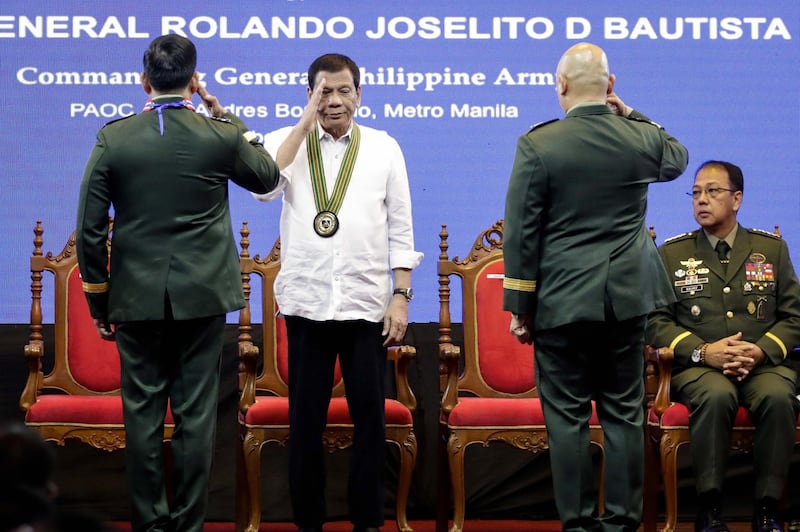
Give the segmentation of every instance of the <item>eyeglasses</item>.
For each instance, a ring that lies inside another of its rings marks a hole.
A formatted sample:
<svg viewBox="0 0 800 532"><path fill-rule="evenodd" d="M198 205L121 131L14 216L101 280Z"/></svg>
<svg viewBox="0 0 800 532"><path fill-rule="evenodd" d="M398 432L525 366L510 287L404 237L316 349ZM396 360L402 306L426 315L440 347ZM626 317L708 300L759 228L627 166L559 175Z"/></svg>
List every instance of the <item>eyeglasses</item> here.
<svg viewBox="0 0 800 532"><path fill-rule="evenodd" d="M722 191L729 192L735 192L738 190L718 187L713 187L704 190L702 189L695 189L690 192L687 192L686 194L696 200L700 198L704 191L710 199L716 199Z"/></svg>

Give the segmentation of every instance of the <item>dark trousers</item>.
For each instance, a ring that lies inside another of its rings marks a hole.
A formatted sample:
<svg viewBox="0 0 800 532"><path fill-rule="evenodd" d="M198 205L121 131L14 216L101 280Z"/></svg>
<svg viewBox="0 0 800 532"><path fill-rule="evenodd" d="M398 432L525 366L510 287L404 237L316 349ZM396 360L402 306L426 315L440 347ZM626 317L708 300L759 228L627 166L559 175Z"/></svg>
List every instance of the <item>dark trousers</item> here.
<svg viewBox="0 0 800 532"><path fill-rule="evenodd" d="M224 315L176 322L172 320L122 323L116 325L116 340L121 359L121 387L126 435L126 465L132 512L132 528L134 532L179 531L202 531L207 502L207 490L214 448L220 366L225 319ZM171 476L173 499L170 509L166 497L163 446L163 427L168 400L176 423L171 445L173 458Z"/></svg>
<svg viewBox="0 0 800 532"><path fill-rule="evenodd" d="M351 522L360 527L377 527L384 523L385 414L384 410L386 350L382 345L382 324L364 321L336 321L318 322L286 315L289 356L289 407L290 411L289 468L290 491L295 523L302 528L320 526L325 520L325 470L322 437L330 401L337 354L345 384L347 404L354 427L352 454L348 486L348 499Z"/></svg>
<svg viewBox="0 0 800 532"><path fill-rule="evenodd" d="M552 329L534 332L536 382L547 426L556 505L565 531L602 530L635 531L641 519L644 460L643 415L643 353L645 316L629 320L575 323ZM594 516L596 499L590 444L589 422L593 398L604 433L605 459L605 515Z"/></svg>
<svg viewBox="0 0 800 532"><path fill-rule="evenodd" d="M699 375L681 388L678 399L690 409L690 427L691 449L698 493L722 489L727 459L731 448L732 428L739 405L746 407L755 426L754 441L754 457L756 478L754 498L772 497L778 500L782 498L794 447L797 417L799 405L795 395L795 382L767 365L756 368L743 382L733 382L719 371L704 371L692 367L683 371L694 371Z"/></svg>

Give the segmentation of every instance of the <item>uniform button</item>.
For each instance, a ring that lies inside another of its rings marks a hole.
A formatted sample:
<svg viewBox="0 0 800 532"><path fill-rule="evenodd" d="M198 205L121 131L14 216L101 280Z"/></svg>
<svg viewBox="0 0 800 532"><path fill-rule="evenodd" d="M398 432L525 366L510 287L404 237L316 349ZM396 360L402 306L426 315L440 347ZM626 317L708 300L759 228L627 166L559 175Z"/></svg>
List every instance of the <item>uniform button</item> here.
<svg viewBox="0 0 800 532"><path fill-rule="evenodd" d="M727 286L723 288L723 293L727 294L730 293L731 289L729 286Z"/></svg>
<svg viewBox="0 0 800 532"><path fill-rule="evenodd" d="M727 311L726 313L726 317L730 319L734 317L734 313L731 311Z"/></svg>

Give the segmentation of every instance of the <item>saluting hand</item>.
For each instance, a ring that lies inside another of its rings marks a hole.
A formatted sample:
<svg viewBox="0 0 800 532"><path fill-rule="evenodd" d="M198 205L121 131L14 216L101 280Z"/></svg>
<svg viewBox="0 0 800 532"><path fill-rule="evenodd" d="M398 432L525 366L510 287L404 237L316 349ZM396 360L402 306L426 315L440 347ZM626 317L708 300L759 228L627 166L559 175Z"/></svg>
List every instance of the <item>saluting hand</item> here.
<svg viewBox="0 0 800 532"><path fill-rule="evenodd" d="M612 93L607 96L607 104L612 111L616 114L620 116L626 117L630 115L633 109L629 107L614 93Z"/></svg>
<svg viewBox="0 0 800 532"><path fill-rule="evenodd" d="M306 134L313 130L317 122L317 114L319 110L323 92L326 86L326 79L322 78L311 93L302 115L296 127L298 127Z"/></svg>
<svg viewBox="0 0 800 532"><path fill-rule="evenodd" d="M218 118L223 117L226 111L217 98L217 97L210 94L205 87L199 85L197 93L213 116Z"/></svg>

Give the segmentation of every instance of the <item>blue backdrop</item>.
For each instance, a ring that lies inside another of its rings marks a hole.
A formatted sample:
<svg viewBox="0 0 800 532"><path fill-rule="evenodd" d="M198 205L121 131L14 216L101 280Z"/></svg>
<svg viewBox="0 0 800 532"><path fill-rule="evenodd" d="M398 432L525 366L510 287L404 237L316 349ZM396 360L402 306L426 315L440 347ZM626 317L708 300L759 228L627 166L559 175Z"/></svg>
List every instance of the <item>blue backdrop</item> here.
<svg viewBox="0 0 800 532"><path fill-rule="evenodd" d="M800 4L795 0L768 1L564 2L521 0L482 2L412 0L346 3L317 0L251 0L180 5L150 0L123 2L5 0L0 6L0 70L3 185L0 189L0 232L3 236L0 270L5 286L0 323L27 323L30 306L30 278L27 272L35 221L41 219L45 228L45 249L58 252L73 229L80 179L97 130L107 121L138 111L146 99L138 81L142 54L151 39L163 33L181 32L193 39L199 49L199 68L209 89L260 134L294 122L306 99L304 74L310 61L324 52L349 54L364 70L361 123L389 131L403 147L410 176L417 246L426 256L413 278L417 297L411 307L411 322L437 321L438 312L436 265L441 224L448 224L450 254L465 256L477 234L503 216L504 196L517 137L535 123L563 115L554 92L554 67L564 50L578 41L591 41L606 49L622 100L659 122L690 149L689 171L673 183L651 186L648 223L655 226L660 239L695 228L688 192L696 165L709 158L729 159L744 168L746 187L740 219L744 225L770 230L778 223L795 257L800 256L800 177ZM251 252L267 252L278 234L279 203L261 204L233 186L230 193L234 229L247 219L251 230Z"/></svg>

